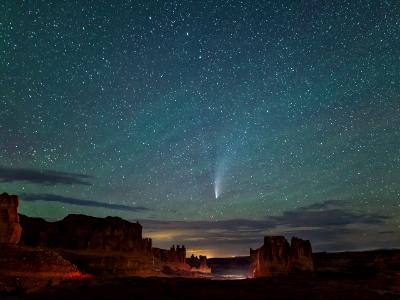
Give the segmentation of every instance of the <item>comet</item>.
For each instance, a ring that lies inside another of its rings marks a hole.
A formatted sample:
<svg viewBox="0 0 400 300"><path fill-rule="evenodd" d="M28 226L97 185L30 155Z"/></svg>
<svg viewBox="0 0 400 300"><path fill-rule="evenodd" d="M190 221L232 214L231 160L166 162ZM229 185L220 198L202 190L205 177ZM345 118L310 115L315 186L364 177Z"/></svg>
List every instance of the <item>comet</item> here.
<svg viewBox="0 0 400 300"><path fill-rule="evenodd" d="M225 176L227 169L227 159L223 159L218 162L217 162L214 175L214 183L213 181L215 199L219 198L223 192L223 190L225 183L224 178L225 180Z"/></svg>
<svg viewBox="0 0 400 300"><path fill-rule="evenodd" d="M221 185L221 181L219 177L216 177L214 181L214 187L215 199L219 199L217 198L219 197L221 192L220 193Z"/></svg>

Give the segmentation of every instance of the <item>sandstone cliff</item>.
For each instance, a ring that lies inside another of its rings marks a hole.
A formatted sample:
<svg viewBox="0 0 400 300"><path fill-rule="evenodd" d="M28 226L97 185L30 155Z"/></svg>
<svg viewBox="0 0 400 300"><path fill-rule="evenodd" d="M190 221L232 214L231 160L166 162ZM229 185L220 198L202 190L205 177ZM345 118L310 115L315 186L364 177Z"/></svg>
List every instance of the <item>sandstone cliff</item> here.
<svg viewBox="0 0 400 300"><path fill-rule="evenodd" d="M78 266L80 270L91 274L117 276L153 276L159 274L152 255L152 240L147 238L142 238L142 227L138 222L134 223L115 217L98 218L84 215L69 215L62 220L54 222L48 222L40 218L32 218L20 214L21 225L24 229L21 238L20 245L30 247L40 247L57 251L64 258Z"/></svg>
<svg viewBox="0 0 400 300"><path fill-rule="evenodd" d="M289 269L291 272L306 271L314 271L314 265L313 260L312 249L311 244L309 240L303 240L292 236L291 243L289 262Z"/></svg>
<svg viewBox="0 0 400 300"><path fill-rule="evenodd" d="M138 223L132 223L117 217L98 218L84 215L69 215L62 220L55 222L48 222L39 218L33 218L21 215L20 222L24 230L21 237L21 244L28 246L36 246L74 250L81 250L111 252L124 252L151 253L151 239L142 239L142 226Z"/></svg>
<svg viewBox="0 0 400 300"><path fill-rule="evenodd" d="M169 250L165 249L155 248L152 249L154 259L156 265L158 265L162 272L169 275L175 274L176 275L189 275L190 271L190 266L186 262L186 249L184 245L180 246L178 244L175 248L174 244Z"/></svg>
<svg viewBox="0 0 400 300"><path fill-rule="evenodd" d="M93 274L119 276L151 276L162 275L189 276L190 268L186 263L186 250L184 246L173 246L170 250L156 248L152 248L152 239L142 238L142 227L138 222L132 223L117 217L98 218L84 215L69 215L62 220L54 222L48 222L40 218L33 218L22 215L20 217L21 224L24 229L20 244L25 246L50 248L55 250L67 259L78 266L80 270Z"/></svg>
<svg viewBox="0 0 400 300"><path fill-rule="evenodd" d="M290 246L284 236L264 236L264 245L255 250L250 249L251 262L250 271L250 276L253 277L270 276L287 275L294 272L312 272L314 268L311 245L309 241L305 241L298 238L292 238Z"/></svg>

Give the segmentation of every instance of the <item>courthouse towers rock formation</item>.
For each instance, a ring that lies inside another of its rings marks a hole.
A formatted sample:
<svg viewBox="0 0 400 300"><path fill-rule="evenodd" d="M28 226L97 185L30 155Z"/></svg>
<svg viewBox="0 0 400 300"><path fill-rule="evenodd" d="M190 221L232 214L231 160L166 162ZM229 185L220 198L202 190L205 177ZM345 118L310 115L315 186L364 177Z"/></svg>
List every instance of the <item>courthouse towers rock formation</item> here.
<svg viewBox="0 0 400 300"><path fill-rule="evenodd" d="M310 272L314 271L314 266L312 254L312 250L310 241L293 237L290 245L283 236L264 236L264 244L256 250L250 249L251 262L250 271L250 276L255 277L267 276L286 275L295 272Z"/></svg>

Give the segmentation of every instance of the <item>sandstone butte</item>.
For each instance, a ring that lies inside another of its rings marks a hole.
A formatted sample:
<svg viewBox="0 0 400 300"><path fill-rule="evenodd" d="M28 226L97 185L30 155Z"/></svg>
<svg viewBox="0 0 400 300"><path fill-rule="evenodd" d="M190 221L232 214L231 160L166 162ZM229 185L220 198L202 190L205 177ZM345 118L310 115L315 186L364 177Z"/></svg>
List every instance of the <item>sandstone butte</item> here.
<svg viewBox="0 0 400 300"><path fill-rule="evenodd" d="M292 273L305 272L314 272L314 265L311 245L310 241L292 237L290 245L284 236L264 236L264 244L256 250L250 249L251 264L250 265L250 277L274 276L287 275Z"/></svg>

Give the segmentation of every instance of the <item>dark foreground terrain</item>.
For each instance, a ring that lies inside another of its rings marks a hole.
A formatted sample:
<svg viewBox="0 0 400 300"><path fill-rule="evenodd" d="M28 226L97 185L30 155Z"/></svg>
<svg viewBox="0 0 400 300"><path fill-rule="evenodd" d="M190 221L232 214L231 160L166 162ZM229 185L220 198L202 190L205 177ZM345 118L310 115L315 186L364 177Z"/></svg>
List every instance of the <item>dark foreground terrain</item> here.
<svg viewBox="0 0 400 300"><path fill-rule="evenodd" d="M308 276L294 276L278 278L264 278L240 280L216 280L202 279L153 277L149 278L130 277L107 279L81 279L67 280L56 286L51 286L26 294L0 295L1 299L88 299L202 299L317 299L325 300L364 299L400 299L399 282L396 276L389 278L362 279L350 278L338 278L312 275Z"/></svg>
<svg viewBox="0 0 400 300"><path fill-rule="evenodd" d="M4 252L0 261L0 299L97 299L203 299L292 299L351 300L374 299L400 299L400 250L384 250L360 252L326 253L317 253L314 258L316 266L316 272L277 277L237 280L220 280L244 278L248 275L249 257L214 259L208 260L212 270L211 279L174 277L165 274L160 277L118 277L113 273L106 275L81 273L76 267L53 251L13 246L0 248Z"/></svg>

